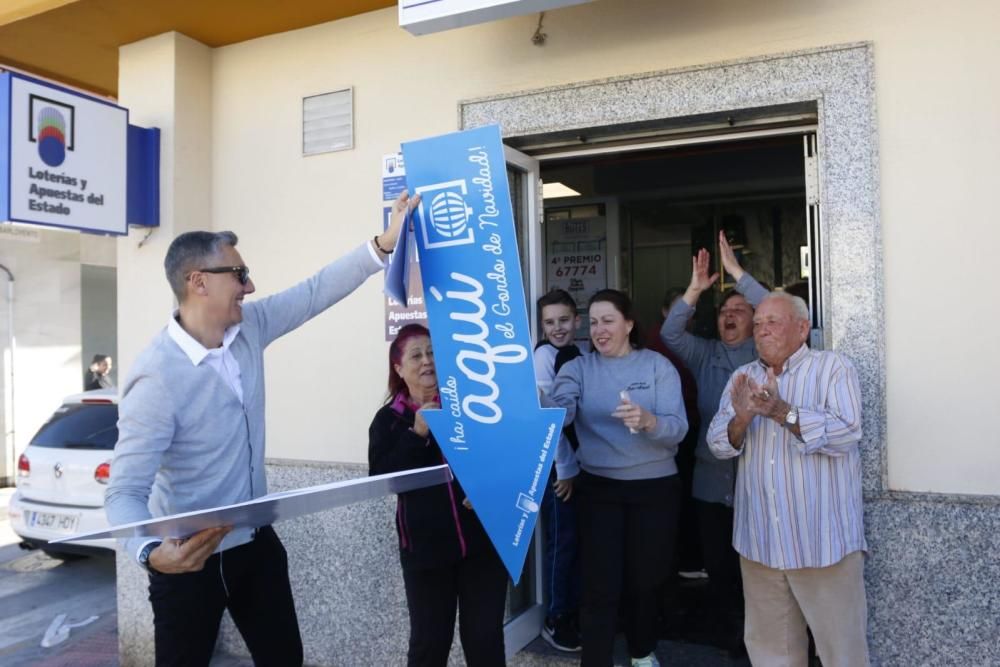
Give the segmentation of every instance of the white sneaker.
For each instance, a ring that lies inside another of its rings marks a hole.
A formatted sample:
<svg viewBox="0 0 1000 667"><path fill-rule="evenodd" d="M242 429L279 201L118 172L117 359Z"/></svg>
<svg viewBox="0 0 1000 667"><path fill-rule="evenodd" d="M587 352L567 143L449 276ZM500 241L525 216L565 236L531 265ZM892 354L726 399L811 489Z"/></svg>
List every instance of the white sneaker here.
<svg viewBox="0 0 1000 667"><path fill-rule="evenodd" d="M632 667L661 667L654 653L650 653L648 656L641 658L632 658L631 663Z"/></svg>

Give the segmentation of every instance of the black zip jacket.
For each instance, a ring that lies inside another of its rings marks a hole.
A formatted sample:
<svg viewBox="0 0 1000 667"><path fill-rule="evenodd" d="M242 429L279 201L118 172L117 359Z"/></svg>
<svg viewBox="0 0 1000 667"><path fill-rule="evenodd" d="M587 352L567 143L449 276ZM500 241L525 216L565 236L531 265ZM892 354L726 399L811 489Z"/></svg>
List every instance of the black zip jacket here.
<svg viewBox="0 0 1000 667"><path fill-rule="evenodd" d="M449 484L441 484L400 494L397 501L396 527L399 540L401 565L405 569L424 569L456 562L463 558L477 555L485 549L493 548L476 514L461 504L466 495L456 479ZM369 429L369 475L377 475L438 465L446 462L433 436L425 438L411 430L415 415L408 407L399 412L400 404L396 402L383 406L376 414Z"/></svg>

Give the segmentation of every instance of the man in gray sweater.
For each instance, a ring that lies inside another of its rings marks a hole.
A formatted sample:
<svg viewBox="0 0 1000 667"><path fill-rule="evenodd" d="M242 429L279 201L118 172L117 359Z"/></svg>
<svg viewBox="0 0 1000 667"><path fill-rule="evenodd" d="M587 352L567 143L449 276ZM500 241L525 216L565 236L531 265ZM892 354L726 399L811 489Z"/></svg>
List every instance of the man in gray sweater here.
<svg viewBox="0 0 1000 667"><path fill-rule="evenodd" d="M408 207L417 204L404 194L394 203L391 221L387 230L291 289L244 305L244 298L256 289L236 248L237 236L230 232L188 232L174 239L165 258L166 275L179 304L166 326L137 358L121 390L119 433L105 505L109 521L114 525L250 500L267 494L264 459L265 422L263 350L274 340L298 327L346 296L382 267L385 255L393 249ZM272 527L256 529L208 528L184 540L136 538L124 540L124 547L149 573L157 665L209 665L223 611L228 608L257 665L301 665L302 647L288 576L286 552Z"/></svg>

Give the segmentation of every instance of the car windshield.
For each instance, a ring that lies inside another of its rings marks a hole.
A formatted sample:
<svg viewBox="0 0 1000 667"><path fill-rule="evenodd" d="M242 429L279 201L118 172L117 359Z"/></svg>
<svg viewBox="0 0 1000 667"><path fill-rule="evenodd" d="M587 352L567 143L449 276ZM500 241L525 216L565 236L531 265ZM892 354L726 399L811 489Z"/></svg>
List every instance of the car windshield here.
<svg viewBox="0 0 1000 667"><path fill-rule="evenodd" d="M41 428L30 444L37 447L58 448L110 450L114 448L118 438L117 426L118 412L117 404L74 404L61 406L45 425Z"/></svg>

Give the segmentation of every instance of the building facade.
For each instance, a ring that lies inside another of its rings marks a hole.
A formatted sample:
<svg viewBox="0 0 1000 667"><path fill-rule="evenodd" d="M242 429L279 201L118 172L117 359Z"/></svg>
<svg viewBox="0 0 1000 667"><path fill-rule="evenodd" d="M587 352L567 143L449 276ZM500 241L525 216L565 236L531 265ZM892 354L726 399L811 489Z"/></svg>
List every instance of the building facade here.
<svg viewBox="0 0 1000 667"><path fill-rule="evenodd" d="M261 295L291 285L380 230L380 162L406 140L498 122L507 143L527 157L509 172L518 183L584 173L589 189L580 200L526 201L519 224L529 300L550 284L546 225L575 217L602 224L605 283L639 293L670 285L641 282L662 257L685 257L706 226L734 225L774 285L805 281L814 318L813 343L848 354L859 368L864 398L863 462L868 553L866 574L873 661L880 665L975 665L1000 663L1000 481L1000 439L981 417L994 412L998 315L990 305L992 248L1000 242L1000 226L985 197L995 182L992 155L1000 149L1000 132L991 120L1000 109L993 64L1000 58L1000 6L987 0L948 4L896 0L793 3L602 1L418 37L399 29L394 7L213 48L179 32L162 33L119 48L118 97L134 124L162 128L161 226L138 248L134 232L118 241L118 342L122 372L166 320L174 304L160 265L172 237L192 229L233 230ZM384 301L374 278L332 310L273 345L267 355L269 472L273 491L366 474L367 428L385 393ZM406 650L406 612L396 557L389 499L282 524L309 664L396 663ZM302 147L302 99L346 87L353 90L353 149L304 157ZM145 664L152 630L140 571L119 554L119 622L123 664ZM512 651L539 628L538 586L511 608L508 641ZM239 636L227 625L225 649L242 653ZM541 46L531 42L541 19L546 38ZM670 220L651 232L643 219ZM701 168L702 180L680 182ZM624 164L649 159L642 170Z"/></svg>

